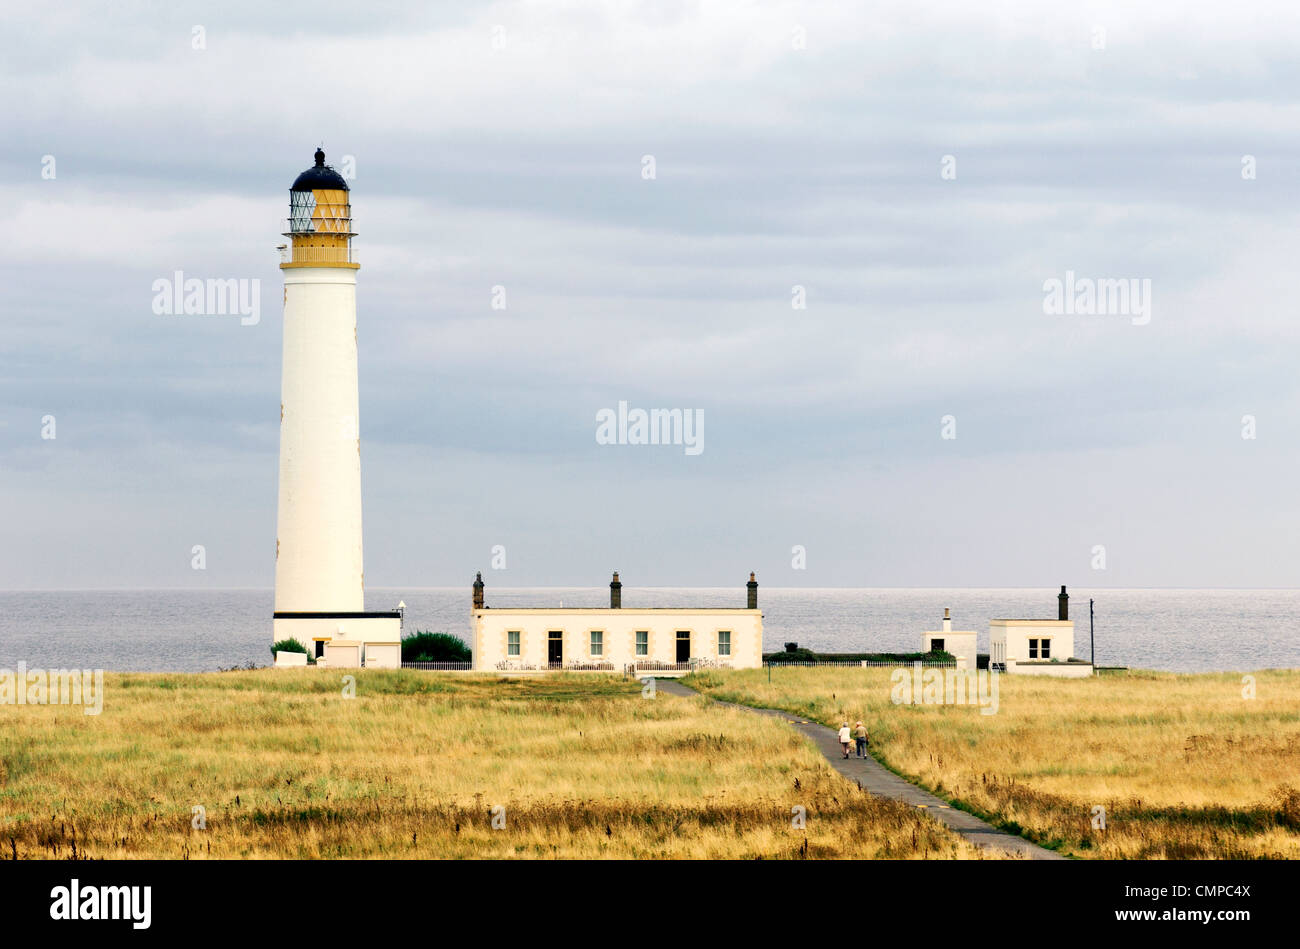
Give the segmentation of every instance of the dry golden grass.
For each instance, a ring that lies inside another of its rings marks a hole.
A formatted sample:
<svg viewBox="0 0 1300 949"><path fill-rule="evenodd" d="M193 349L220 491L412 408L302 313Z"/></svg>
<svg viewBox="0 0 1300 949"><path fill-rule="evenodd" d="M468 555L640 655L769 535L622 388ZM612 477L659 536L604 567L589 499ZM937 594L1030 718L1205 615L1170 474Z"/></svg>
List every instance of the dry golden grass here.
<svg viewBox="0 0 1300 949"><path fill-rule="evenodd" d="M902 805L869 797L837 775L813 748L779 721L717 706L701 698L641 697L639 684L604 675L558 675L516 680L422 672L356 672L356 698L342 698L339 670L267 670L196 675L109 674L102 715L89 717L74 707L0 706L0 855L6 858L283 858L580 857L773 858L974 857L982 854L931 819ZM793 829L791 808L807 808L807 832ZM194 805L206 809L206 831L191 827ZM491 808L504 806L505 828L491 828Z"/></svg>
<svg viewBox="0 0 1300 949"><path fill-rule="evenodd" d="M1014 675L999 677L999 711L986 717L974 706L892 705L890 669L789 668L773 670L770 685L765 670L705 672L686 679L687 683L720 699L783 709L832 725L861 718L871 729L873 752L889 767L960 804L1038 842L1080 856L1119 858L1300 858L1300 670L1257 672L1255 699L1244 699L1241 674L1178 675L1143 671L1073 680ZM1092 807L1106 809L1106 830L1092 829Z"/></svg>

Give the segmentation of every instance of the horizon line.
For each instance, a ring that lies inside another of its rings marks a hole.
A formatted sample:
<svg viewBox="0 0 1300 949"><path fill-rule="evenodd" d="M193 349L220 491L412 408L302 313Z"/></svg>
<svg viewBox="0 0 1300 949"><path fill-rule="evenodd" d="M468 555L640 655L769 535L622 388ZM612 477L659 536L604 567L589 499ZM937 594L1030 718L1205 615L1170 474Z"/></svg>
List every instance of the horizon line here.
<svg viewBox="0 0 1300 949"><path fill-rule="evenodd" d="M275 586L183 587L125 587L0 588L0 593L173 592L234 592L241 591L274 592ZM884 590L895 591L922 590L944 591L955 590L1029 590L1056 589L1060 584L1041 586L961 585L939 586L784 586L760 585L760 589L770 590L815 592L822 591ZM1080 586L1075 589L1098 591L1197 591L1281 592L1300 591L1300 587L1176 586L1088 587ZM720 590L744 589L744 584L727 586L677 584L637 586L623 583L624 590L672 590L687 589ZM609 584L590 586L565 584L525 585L497 585L495 589L518 590L553 589L558 590L606 590ZM370 591L432 591L471 590L472 584L461 586L373 586Z"/></svg>

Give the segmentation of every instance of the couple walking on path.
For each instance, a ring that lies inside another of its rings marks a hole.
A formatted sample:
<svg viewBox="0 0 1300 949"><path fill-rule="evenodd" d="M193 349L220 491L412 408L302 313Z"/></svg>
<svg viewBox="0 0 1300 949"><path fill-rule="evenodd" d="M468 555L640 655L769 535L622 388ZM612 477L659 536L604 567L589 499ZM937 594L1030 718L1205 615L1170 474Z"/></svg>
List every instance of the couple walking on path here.
<svg viewBox="0 0 1300 949"><path fill-rule="evenodd" d="M861 721L856 722L854 729L850 730L848 723L843 721L838 733L838 739L842 747L844 759L849 759L852 745L856 743L856 758L863 759L867 757L866 749L868 744L868 735L867 730Z"/></svg>

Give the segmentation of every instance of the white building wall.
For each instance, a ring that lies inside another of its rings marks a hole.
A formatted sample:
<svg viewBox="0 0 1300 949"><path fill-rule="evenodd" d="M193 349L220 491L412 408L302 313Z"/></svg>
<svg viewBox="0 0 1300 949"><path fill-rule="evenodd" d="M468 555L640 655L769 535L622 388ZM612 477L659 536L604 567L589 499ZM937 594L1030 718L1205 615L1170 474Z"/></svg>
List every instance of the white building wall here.
<svg viewBox="0 0 1300 949"><path fill-rule="evenodd" d="M367 642L364 647L363 660L366 668L378 668L401 669L401 646L399 641L394 640L389 642Z"/></svg>
<svg viewBox="0 0 1300 949"><path fill-rule="evenodd" d="M275 611L280 612L364 611L355 290L355 270L325 267L284 269L285 290L282 371L282 405L277 532Z"/></svg>
<svg viewBox="0 0 1300 949"><path fill-rule="evenodd" d="M1048 620L1023 620L995 619L990 622L990 662L1004 663L1011 659L1019 663L1032 661L1029 656L1029 639L1049 639L1051 643L1051 658L1064 662L1074 656L1074 627L1072 621Z"/></svg>
<svg viewBox="0 0 1300 949"><path fill-rule="evenodd" d="M759 668L762 664L762 615L760 610L738 609L636 609L632 608L508 609L473 609L472 649L475 669L492 670L505 661L516 667L547 668L549 632L554 629L563 632L563 662L608 662L619 672L630 662L676 662L677 631L690 631L691 658L704 659L733 668ZM638 656L635 649L637 630L648 632L648 655ZM731 632L731 654L722 656L718 649L719 631ZM603 632L602 655L593 655L589 646L593 629ZM512 657L507 651L510 630L520 632L520 654Z"/></svg>
<svg viewBox="0 0 1300 949"><path fill-rule="evenodd" d="M364 644L368 642L385 643L400 642L402 629L400 616L372 616L368 617L328 618L309 617L279 618L273 619L273 630L274 642L290 637L296 639L306 647L311 655L315 655L315 641L320 638L339 643L355 642Z"/></svg>
<svg viewBox="0 0 1300 949"><path fill-rule="evenodd" d="M1087 662L1067 662L1063 660L1059 663L1047 662L1014 663L1008 666L1008 672L1012 672L1022 675L1034 675L1061 678L1080 678L1089 677L1094 674L1093 666Z"/></svg>
<svg viewBox="0 0 1300 949"><path fill-rule="evenodd" d="M343 668L360 668L362 659L362 645L358 642L331 642L326 645L325 656L328 668L336 669Z"/></svg>
<svg viewBox="0 0 1300 949"><path fill-rule="evenodd" d="M943 649L959 659L958 668L976 669L977 659L977 633L973 631L929 631L922 633L921 652L929 652L933 640L942 640L944 644Z"/></svg>

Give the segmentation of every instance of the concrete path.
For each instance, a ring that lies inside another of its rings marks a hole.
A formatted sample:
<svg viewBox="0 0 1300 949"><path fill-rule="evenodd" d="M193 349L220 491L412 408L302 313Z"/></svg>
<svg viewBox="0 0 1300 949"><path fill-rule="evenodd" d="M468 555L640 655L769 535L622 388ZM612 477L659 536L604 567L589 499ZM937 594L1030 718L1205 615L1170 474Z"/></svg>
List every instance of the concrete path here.
<svg viewBox="0 0 1300 949"><path fill-rule="evenodd" d="M972 843L1023 858L1041 860L1065 860L1063 856L1034 844L1020 837L998 829L965 811L954 808L941 799L894 774L874 759L844 758L835 730L780 710L766 709L711 699L718 704L780 718L811 739L835 770L870 793L925 809L933 817ZM674 680L657 679L656 690L684 697L692 697L702 694Z"/></svg>

